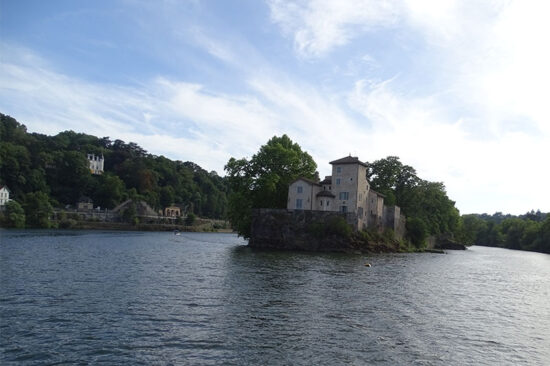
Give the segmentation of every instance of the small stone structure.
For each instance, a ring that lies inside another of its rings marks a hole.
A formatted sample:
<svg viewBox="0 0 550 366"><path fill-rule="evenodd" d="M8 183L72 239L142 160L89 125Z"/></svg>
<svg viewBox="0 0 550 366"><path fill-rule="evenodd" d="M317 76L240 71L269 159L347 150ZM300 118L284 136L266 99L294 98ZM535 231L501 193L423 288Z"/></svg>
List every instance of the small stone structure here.
<svg viewBox="0 0 550 366"><path fill-rule="evenodd" d="M93 202L90 197L85 196L81 196L78 201L76 207L77 205L77 211L86 211L93 210Z"/></svg>
<svg viewBox="0 0 550 366"><path fill-rule="evenodd" d="M164 212L164 216L169 217L180 217L181 215L181 211L180 207L174 206L169 206L165 208Z"/></svg>

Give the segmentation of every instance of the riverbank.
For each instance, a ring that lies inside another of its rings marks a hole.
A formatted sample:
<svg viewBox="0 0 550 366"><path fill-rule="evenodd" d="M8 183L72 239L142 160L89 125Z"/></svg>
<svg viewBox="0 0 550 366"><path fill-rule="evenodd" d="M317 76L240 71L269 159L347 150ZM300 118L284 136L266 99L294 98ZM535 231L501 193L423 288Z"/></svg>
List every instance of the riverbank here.
<svg viewBox="0 0 550 366"><path fill-rule="evenodd" d="M76 220L72 219L58 220L50 220L50 228L55 229L88 230L104 230L127 231L145 231L149 232L158 231L170 231L193 232L208 232L229 233L233 232L228 222L222 220L206 219L198 218L193 225L176 224L168 223L132 223L92 220ZM27 229L35 229L32 226Z"/></svg>
<svg viewBox="0 0 550 366"><path fill-rule="evenodd" d="M205 225L191 226L172 224L135 224L112 222L86 222L78 222L74 223L68 227L63 227L63 225L58 225L58 228L63 228L81 230L109 230L132 231L176 231L174 230L185 232L224 232L231 233L233 230L221 227L217 227L214 225Z"/></svg>

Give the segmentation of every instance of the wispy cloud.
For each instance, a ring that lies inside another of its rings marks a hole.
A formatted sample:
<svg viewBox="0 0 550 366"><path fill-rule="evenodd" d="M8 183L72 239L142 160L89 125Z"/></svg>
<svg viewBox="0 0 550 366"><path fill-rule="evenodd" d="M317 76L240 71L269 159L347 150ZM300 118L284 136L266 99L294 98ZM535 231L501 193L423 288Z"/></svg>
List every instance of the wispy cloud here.
<svg viewBox="0 0 550 366"><path fill-rule="evenodd" d="M146 149L157 154L164 154L174 159L191 160L207 168L223 171L223 166L232 154L239 156L249 155L276 130L277 117L264 107L253 97L245 95L226 95L207 90L202 85L170 81L163 78L157 78L143 84L130 87L91 83L73 78L52 70L37 56L28 50L18 49L12 53L17 59L2 61L0 73L0 107L3 113L10 113L37 132L52 134L69 129L101 136L109 135L113 137L140 143Z"/></svg>
<svg viewBox="0 0 550 366"><path fill-rule="evenodd" d="M397 14L395 5L390 2L373 0L359 1L336 1L324 0L302 1L289 1L274 0L268 1L271 11L272 20L282 27L285 33L293 37L296 50L302 55L309 56L318 56L326 53L338 46L344 45L364 32L379 26L389 26L395 23Z"/></svg>

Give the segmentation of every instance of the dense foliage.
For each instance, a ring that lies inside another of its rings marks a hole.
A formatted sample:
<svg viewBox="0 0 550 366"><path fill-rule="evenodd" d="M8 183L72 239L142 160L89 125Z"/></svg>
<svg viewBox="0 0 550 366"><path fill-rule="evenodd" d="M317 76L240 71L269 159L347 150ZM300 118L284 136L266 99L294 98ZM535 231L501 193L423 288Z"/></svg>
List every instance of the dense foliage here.
<svg viewBox="0 0 550 366"><path fill-rule="evenodd" d="M286 208L287 202L288 187L290 183L299 177L318 179L317 165L309 154L301 150L300 146L292 141L286 134L280 137L273 137L249 160L243 158L238 160L231 158L225 167L231 192L229 199L228 216L233 226L240 234L246 238L250 236L251 214L251 208Z"/></svg>
<svg viewBox="0 0 550 366"><path fill-rule="evenodd" d="M465 235L464 239L467 243L472 244L513 249L517 249L550 253L550 214L546 214L539 212L532 211L524 215L519 216L505 215L498 212L493 215L483 214L479 215L475 214L465 215L462 216L463 226Z"/></svg>
<svg viewBox="0 0 550 366"><path fill-rule="evenodd" d="M111 140L107 137L100 138L86 134L66 131L53 136L27 132L26 127L10 117L0 113L0 183L8 186L11 192L11 198L19 202L25 211L27 223L36 226L48 226L40 216L51 209L43 202L45 197L48 204L58 208L76 204L83 195L93 199L94 206L111 209L128 198L143 199L155 209L161 209L172 204L180 204L188 207L190 211L199 216L213 218L222 218L226 216L227 196L227 186L224 179L213 172L208 172L192 162L173 161L162 156L156 156L148 153L134 142L126 143L120 140ZM105 161L105 172L101 175L91 175L86 154L104 155ZM13 216L14 220L20 225L20 219Z"/></svg>
<svg viewBox="0 0 550 366"><path fill-rule="evenodd" d="M459 212L454 205L454 201L450 200L446 193L444 184L439 182L429 182L418 177L415 169L400 162L398 157L391 156L368 164L367 176L374 190L385 195L385 204L390 205L394 204L400 207L402 212L407 218L407 228L410 240L418 246L422 243L427 235L435 235L445 233L451 233L458 237L460 233L460 217Z"/></svg>

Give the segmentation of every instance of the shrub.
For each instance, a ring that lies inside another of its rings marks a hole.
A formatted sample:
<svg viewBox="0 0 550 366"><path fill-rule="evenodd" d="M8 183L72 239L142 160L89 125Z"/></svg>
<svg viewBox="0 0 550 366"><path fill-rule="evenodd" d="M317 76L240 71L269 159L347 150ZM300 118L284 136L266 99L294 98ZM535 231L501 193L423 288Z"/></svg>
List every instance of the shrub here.
<svg viewBox="0 0 550 366"><path fill-rule="evenodd" d="M194 223L196 219L196 215L192 212L188 214L185 220L185 225L190 226L192 226Z"/></svg>
<svg viewBox="0 0 550 366"><path fill-rule="evenodd" d="M69 229L73 228L77 225L77 221L73 219L66 219L59 222L59 228L65 229Z"/></svg>
<svg viewBox="0 0 550 366"><path fill-rule="evenodd" d="M25 224L25 213L21 205L17 202L12 200L6 203L5 214L5 222L8 227L19 228L24 228Z"/></svg>
<svg viewBox="0 0 550 366"><path fill-rule="evenodd" d="M326 227L326 234L331 234L338 235L349 238L351 235L353 230L343 217L333 217L328 220Z"/></svg>

